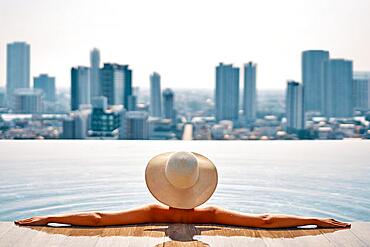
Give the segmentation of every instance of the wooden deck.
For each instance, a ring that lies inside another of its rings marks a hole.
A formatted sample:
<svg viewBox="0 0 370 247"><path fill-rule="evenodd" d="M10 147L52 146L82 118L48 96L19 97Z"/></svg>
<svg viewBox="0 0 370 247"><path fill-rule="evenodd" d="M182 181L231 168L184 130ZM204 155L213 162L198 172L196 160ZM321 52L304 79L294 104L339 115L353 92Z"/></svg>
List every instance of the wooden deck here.
<svg viewBox="0 0 370 247"><path fill-rule="evenodd" d="M20 227L8 222L2 222L0 225L0 247L13 246L25 246L29 247L38 246L51 246L56 247L61 246L65 247L72 246L93 246L97 247L116 246L234 246L336 246L370 246L370 223L353 223L351 229L285 229L269 230L213 225L190 225L182 224L160 225L138 225L114 227L101 227L97 228L79 227L60 226L34 227Z"/></svg>

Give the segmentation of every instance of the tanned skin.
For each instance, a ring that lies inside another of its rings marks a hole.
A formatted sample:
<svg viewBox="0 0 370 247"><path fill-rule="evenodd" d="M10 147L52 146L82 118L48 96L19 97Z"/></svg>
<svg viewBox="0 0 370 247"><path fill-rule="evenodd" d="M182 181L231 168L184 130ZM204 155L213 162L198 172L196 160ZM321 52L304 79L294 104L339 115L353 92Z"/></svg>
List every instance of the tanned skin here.
<svg viewBox="0 0 370 247"><path fill-rule="evenodd" d="M68 224L76 226L106 226L151 223L178 223L201 224L216 224L240 226L260 228L284 228L308 225L316 225L319 227L341 228L350 227L351 225L347 223L337 221L333 219L304 217L285 215L259 214L248 214L224 209L216 206L200 207L186 210L182 209L171 208L161 205L152 204L141 207L128 210L113 212L89 212L72 214L68 214L52 216L39 216L15 221L16 225L33 226L47 225L49 223L57 223Z"/></svg>

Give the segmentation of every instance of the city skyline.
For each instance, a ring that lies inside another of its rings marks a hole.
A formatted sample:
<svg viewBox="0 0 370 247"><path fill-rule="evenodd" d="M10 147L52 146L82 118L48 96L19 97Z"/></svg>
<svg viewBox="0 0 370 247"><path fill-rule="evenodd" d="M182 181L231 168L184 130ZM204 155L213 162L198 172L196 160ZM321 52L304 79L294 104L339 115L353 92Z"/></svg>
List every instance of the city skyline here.
<svg viewBox="0 0 370 247"><path fill-rule="evenodd" d="M231 63L239 67L247 61L255 61L259 64L258 89L285 89L287 79L301 81L300 64L301 51L311 49L329 50L333 58L347 58L354 61L354 71L367 71L370 67L370 57L366 52L370 39L370 35L364 31L370 29L367 11L370 7L370 2L358 0L355 5L342 1L285 1L277 3L273 1L251 2L233 1L227 4L213 3L208 20L203 20L202 13L210 8L207 2L198 3L195 9L191 8L194 2L179 4L163 1L154 3L144 2L148 8L142 9L139 16L134 16L128 11L121 12L117 10L123 3L112 1L107 6L101 1L65 1L61 3L52 3L40 0L32 3L26 2L20 4L19 0L10 2L0 1L0 20L8 27L0 32L0 86L5 88L5 44L15 41L25 41L31 45L31 76L47 73L56 78L56 88L68 88L70 83L69 74L70 67L76 64L89 66L89 52L94 46L101 50L101 62L116 61L123 64L129 64L135 71L132 85L149 88L148 76L154 71L158 71L162 76L162 86L174 88L213 88L213 67L220 62ZM128 3L126 9L139 10L142 3ZM142 14L151 19L151 24L139 20ZM126 30L124 35L114 35L116 29ZM226 10L232 13L225 18L218 18ZM46 11L41 12L34 11L37 6L42 6ZM189 18L181 18L192 13L192 18L185 22ZM184 68L193 72L184 74ZM193 40L188 37L201 37ZM266 4L272 8L264 8ZM105 19L98 18L105 15ZM205 29L207 34L202 34Z"/></svg>

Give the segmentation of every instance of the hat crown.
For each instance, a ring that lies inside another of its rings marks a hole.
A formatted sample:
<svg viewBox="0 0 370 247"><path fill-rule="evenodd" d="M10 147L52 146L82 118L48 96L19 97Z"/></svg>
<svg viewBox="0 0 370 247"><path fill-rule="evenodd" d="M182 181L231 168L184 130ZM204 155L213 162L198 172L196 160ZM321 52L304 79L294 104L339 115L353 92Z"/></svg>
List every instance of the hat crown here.
<svg viewBox="0 0 370 247"><path fill-rule="evenodd" d="M198 161L195 155L189 152L175 152L168 158L165 169L165 173L166 177L170 183L174 186L178 188L184 189L192 187L197 181L199 176L199 170Z"/></svg>

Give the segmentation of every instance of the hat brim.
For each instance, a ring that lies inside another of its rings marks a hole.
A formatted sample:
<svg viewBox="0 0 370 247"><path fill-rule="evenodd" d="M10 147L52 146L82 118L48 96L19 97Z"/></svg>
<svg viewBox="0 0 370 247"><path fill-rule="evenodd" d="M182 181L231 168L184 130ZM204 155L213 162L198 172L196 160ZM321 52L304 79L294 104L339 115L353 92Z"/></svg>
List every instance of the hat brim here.
<svg viewBox="0 0 370 247"><path fill-rule="evenodd" d="M154 157L148 162L145 173L145 178L148 189L155 198L162 203L173 208L186 209L192 209L206 202L212 195L217 187L218 177L217 170L214 164L206 157L197 153L191 152L197 157L199 169L199 176L197 182L192 187L185 189L180 189L172 185L165 176L165 168L168 159L173 152L169 152L160 154Z"/></svg>

